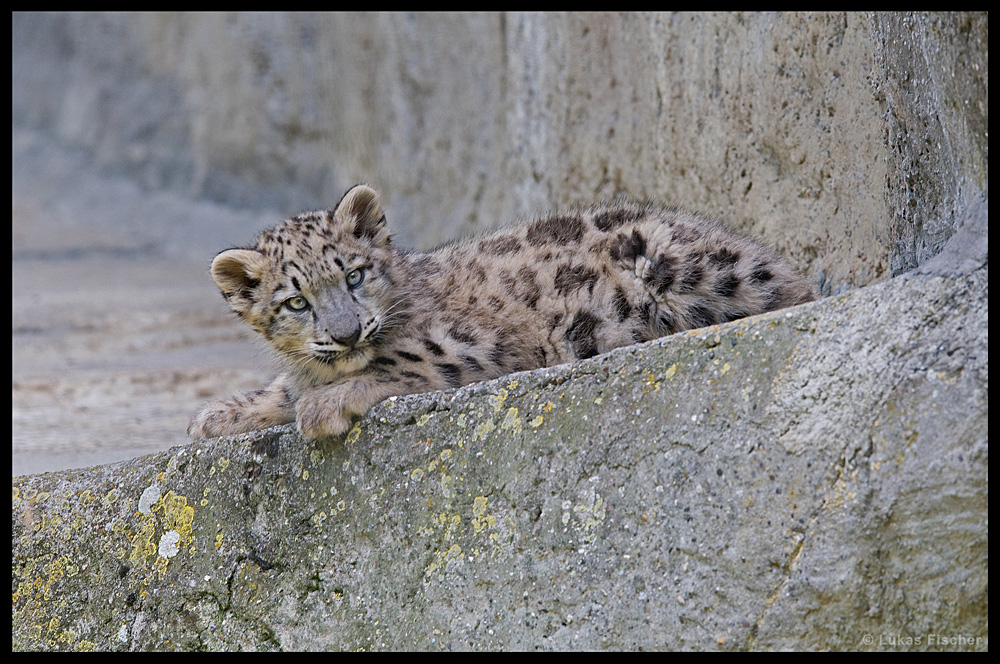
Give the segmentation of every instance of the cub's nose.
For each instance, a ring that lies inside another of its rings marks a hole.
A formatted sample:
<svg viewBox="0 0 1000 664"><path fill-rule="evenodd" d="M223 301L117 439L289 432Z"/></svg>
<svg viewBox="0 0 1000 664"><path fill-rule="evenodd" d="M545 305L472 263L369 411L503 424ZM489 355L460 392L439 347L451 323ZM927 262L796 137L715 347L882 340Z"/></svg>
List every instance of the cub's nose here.
<svg viewBox="0 0 1000 664"><path fill-rule="evenodd" d="M353 348L354 344L359 340L361 329L360 325L356 325L352 331L346 335L342 332L339 334L330 334L331 338L337 343L348 348Z"/></svg>

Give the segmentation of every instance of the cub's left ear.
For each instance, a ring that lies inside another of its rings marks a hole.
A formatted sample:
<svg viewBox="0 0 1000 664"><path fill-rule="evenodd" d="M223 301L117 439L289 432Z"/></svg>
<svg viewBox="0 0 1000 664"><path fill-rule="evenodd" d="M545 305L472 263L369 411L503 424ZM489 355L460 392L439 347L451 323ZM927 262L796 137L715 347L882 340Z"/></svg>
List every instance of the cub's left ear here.
<svg viewBox="0 0 1000 664"><path fill-rule="evenodd" d="M355 236L360 239L369 238L376 246L389 246L389 235L386 222L379 195L375 190L365 185L357 185L348 191L337 206L334 215L338 223L353 225Z"/></svg>

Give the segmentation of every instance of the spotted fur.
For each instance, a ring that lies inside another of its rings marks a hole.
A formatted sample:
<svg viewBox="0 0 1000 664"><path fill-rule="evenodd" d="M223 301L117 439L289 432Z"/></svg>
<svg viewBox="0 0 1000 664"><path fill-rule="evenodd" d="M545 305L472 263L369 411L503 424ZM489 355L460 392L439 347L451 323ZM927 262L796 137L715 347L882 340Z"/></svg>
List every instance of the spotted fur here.
<svg viewBox="0 0 1000 664"><path fill-rule="evenodd" d="M263 335L288 369L264 390L209 405L193 420L188 432L196 438L238 433L292 421L308 438L341 434L374 404L390 396L452 388L510 373L591 357L617 347L809 301L814 295L807 282L774 253L710 220L675 209L624 202L543 218L484 237L453 243L427 253L404 252L392 247L378 194L363 184L349 191L335 209L298 215L261 234L253 248L225 250L212 261L212 276L234 311Z"/></svg>

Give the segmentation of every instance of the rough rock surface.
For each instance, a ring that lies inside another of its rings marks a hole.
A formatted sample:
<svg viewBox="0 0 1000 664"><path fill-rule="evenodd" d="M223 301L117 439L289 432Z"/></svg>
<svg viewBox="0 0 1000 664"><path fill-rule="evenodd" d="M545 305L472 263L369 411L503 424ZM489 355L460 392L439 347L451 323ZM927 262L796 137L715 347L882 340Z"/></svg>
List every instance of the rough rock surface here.
<svg viewBox="0 0 1000 664"><path fill-rule="evenodd" d="M974 270L915 274L803 306L623 349L579 363L514 375L460 390L384 401L341 441L310 444L288 428L205 442L98 468L15 478L13 493L13 647L17 649L779 649L988 649L988 271L981 256Z"/></svg>
<svg viewBox="0 0 1000 664"><path fill-rule="evenodd" d="M984 14L336 14L17 14L13 14L14 469L27 449L35 471L114 459L132 460L12 479L12 649L753 649L988 650L988 17ZM627 193L716 213L774 244L812 274L826 299L795 309L684 334L570 365L381 404L343 440L311 444L287 429L181 446L183 423L202 399L262 383L267 372L251 360L204 273L212 255L286 214L330 204L358 180L383 189L400 243L424 246L539 211Z"/></svg>

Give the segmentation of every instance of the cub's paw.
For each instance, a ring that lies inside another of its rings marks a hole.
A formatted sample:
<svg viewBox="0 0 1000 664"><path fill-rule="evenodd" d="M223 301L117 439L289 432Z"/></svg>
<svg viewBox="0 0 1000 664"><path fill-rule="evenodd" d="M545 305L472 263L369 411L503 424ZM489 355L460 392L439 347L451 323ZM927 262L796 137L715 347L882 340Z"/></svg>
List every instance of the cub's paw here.
<svg viewBox="0 0 1000 664"><path fill-rule="evenodd" d="M216 401L208 404L192 419L188 427L187 432L192 439L196 440L238 434L253 430L256 428L239 404L229 401Z"/></svg>
<svg viewBox="0 0 1000 664"><path fill-rule="evenodd" d="M299 399L296 406L296 425L299 432L308 439L316 439L331 436L338 436L349 430L351 426L351 414L345 409L345 385L319 387L305 392Z"/></svg>
<svg viewBox="0 0 1000 664"><path fill-rule="evenodd" d="M267 388L245 395L239 395L227 400L211 402L204 407L200 413L193 418L188 428L189 435L195 440L214 437L239 434L292 422L295 418L295 411L292 396L285 387L285 377L279 377Z"/></svg>

